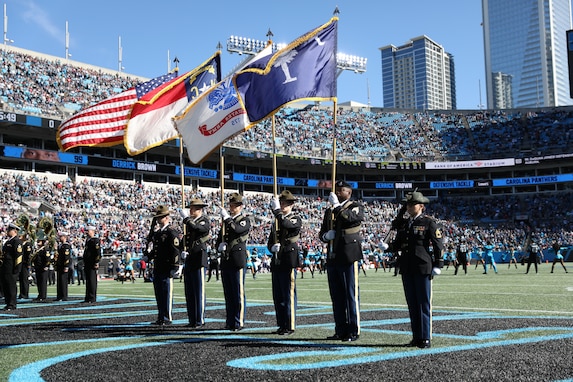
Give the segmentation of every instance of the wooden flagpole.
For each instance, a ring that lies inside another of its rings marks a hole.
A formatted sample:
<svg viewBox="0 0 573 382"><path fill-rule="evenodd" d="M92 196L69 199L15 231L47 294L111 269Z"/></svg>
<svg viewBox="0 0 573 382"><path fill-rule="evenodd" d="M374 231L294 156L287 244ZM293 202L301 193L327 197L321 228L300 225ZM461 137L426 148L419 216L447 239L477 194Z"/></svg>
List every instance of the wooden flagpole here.
<svg viewBox="0 0 573 382"><path fill-rule="evenodd" d="M336 174L336 163L337 157L336 159L337 139L337 100L333 100L333 132L332 155L332 184L331 186L332 192L335 192Z"/></svg>
<svg viewBox="0 0 573 382"><path fill-rule="evenodd" d="M224 168L224 163L223 146L221 145L219 149L220 159L220 181L221 197L220 202L221 208L225 208L224 199L224 192L225 188L224 179L225 173ZM221 232L223 238L225 234L225 225L223 220L222 219Z"/></svg>
<svg viewBox="0 0 573 382"><path fill-rule="evenodd" d="M183 140L181 135L179 135L179 153L180 157L181 191L181 209L184 210L186 206L185 191L185 171L184 167L183 146ZM186 238L186 224L183 224L183 237ZM184 238L183 243L183 250L186 251L186 241Z"/></svg>
<svg viewBox="0 0 573 382"><path fill-rule="evenodd" d="M185 188L184 190L185 182L185 171L184 167L183 148L183 140L181 135L179 135L179 148L180 162L181 184L181 208L185 210Z"/></svg>
<svg viewBox="0 0 573 382"><path fill-rule="evenodd" d="M337 131L337 102L335 99L333 102L333 131L332 154L332 159L331 192L335 193L336 175L336 163ZM330 228L331 230L334 229L334 222L335 218L334 207L331 211ZM334 240L330 240L329 245L329 256L334 252Z"/></svg>

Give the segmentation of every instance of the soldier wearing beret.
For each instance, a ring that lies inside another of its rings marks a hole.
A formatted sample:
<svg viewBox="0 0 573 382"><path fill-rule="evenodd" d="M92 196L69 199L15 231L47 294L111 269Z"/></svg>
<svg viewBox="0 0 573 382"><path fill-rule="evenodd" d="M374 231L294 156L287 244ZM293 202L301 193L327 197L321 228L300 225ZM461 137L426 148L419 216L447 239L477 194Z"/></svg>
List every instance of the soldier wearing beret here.
<svg viewBox="0 0 573 382"><path fill-rule="evenodd" d="M251 227L250 218L243 213L243 196L237 193L232 193L229 199L229 213L222 206L220 212L222 220L222 226L216 242L217 248L221 255L221 278L223 286L226 308L226 322L225 329L233 331L241 330L244 326L245 315L246 313L245 277L247 250L246 246L249 232Z"/></svg>
<svg viewBox="0 0 573 382"><path fill-rule="evenodd" d="M272 290L278 328L275 333L281 335L289 335L294 332L296 320L296 269L298 265L298 258L299 248L298 243L302 222L300 216L292 211L294 205L297 200L289 190L283 190L279 197L271 200L270 208L275 218L266 246L273 255L271 262Z"/></svg>
<svg viewBox="0 0 573 382"><path fill-rule="evenodd" d="M430 200L420 192L416 191L408 194L405 200L409 217L405 228L406 232L403 243L398 243L402 251L400 262L400 270L406 301L408 306L413 338L408 345L428 349L431 345L431 314L432 280L434 275L439 274L443 263L442 257L444 249L442 238L442 230L436 220L424 214L425 206Z"/></svg>
<svg viewBox="0 0 573 382"><path fill-rule="evenodd" d="M16 224L10 223L7 228L7 239L2 248L2 251L0 257L0 282L4 296L6 305L3 309L7 311L16 309L17 303L17 282L18 276L21 270L23 258L23 247L22 242L18 236L19 228Z"/></svg>
<svg viewBox="0 0 573 382"><path fill-rule="evenodd" d="M158 311L158 319L153 323L156 325L170 325L172 322L172 301L173 277L180 278L179 260L180 256L180 245L178 232L170 226L170 212L167 206L161 205L156 208L154 214L151 229L148 238L151 249L148 256L149 260L153 262L153 283Z"/></svg>
<svg viewBox="0 0 573 382"><path fill-rule="evenodd" d="M185 250L181 254L181 259L185 262L184 271L184 285L187 311L189 322L188 326L192 328L200 327L205 324L205 310L206 300L204 288L205 278L205 269L208 265L207 250L207 242L210 238L210 222L208 218L203 215L203 208L207 206L201 199L193 198L188 206L189 212L180 209L180 214L183 219L183 223L185 226Z"/></svg>
<svg viewBox="0 0 573 382"><path fill-rule="evenodd" d="M358 340L360 333L360 317L358 284L359 262L363 257L362 249L361 224L364 218L364 210L361 203L351 200L352 190L350 184L344 181L336 181L335 186L335 192L330 192L329 201L331 205L325 212L319 236L322 241L328 244L327 261L326 265L329 289L333 306L335 325L335 334L327 338L332 340L353 341Z"/></svg>
<svg viewBox="0 0 573 382"><path fill-rule="evenodd" d="M97 299L97 286L99 266L101 258L101 243L100 238L95 236L96 226L87 226L87 238L85 244L83 255L83 263L85 278L86 291L83 303L95 303Z"/></svg>
<svg viewBox="0 0 573 382"><path fill-rule="evenodd" d="M57 279L57 295L55 301L68 301L68 290L69 276L68 274L70 266L72 248L68 240L68 232L59 232L60 239L60 243L57 249L55 264Z"/></svg>

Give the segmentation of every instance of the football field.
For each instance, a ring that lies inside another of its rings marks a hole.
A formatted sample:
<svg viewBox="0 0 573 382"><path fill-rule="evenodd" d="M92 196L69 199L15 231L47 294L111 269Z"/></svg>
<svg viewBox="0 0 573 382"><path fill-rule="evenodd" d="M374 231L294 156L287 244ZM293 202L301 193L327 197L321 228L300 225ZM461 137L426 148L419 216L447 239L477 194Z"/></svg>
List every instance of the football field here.
<svg viewBox="0 0 573 382"><path fill-rule="evenodd" d="M433 284L433 336L431 349L406 348L411 335L400 276L372 269L360 274L361 333L358 341L350 343L326 340L334 331L331 304L325 274L305 272L297 281L297 330L289 337L272 334L276 327L271 292L271 274L246 275L247 312L245 329L236 333L224 330L224 306L222 284L213 277L206 285L207 302L206 325L196 330L187 327L183 283L174 279L174 320L172 326L158 327L151 324L157 318L152 284L139 279L133 283L104 279L98 283L98 303L82 305L84 286L69 285L70 300L62 302L35 303L30 300L20 300L17 310L0 313L0 381L99 381L103 380L136 381L417 381L573 381L573 275L556 266L554 274L550 273L551 264L541 264L538 273L525 274L525 266L508 268L507 264L499 264L497 275L491 270L485 275L482 267L469 266L467 275L455 275L452 266L435 278ZM55 298L55 286L50 286L48 297ZM30 297L36 297L36 288L32 285Z"/></svg>

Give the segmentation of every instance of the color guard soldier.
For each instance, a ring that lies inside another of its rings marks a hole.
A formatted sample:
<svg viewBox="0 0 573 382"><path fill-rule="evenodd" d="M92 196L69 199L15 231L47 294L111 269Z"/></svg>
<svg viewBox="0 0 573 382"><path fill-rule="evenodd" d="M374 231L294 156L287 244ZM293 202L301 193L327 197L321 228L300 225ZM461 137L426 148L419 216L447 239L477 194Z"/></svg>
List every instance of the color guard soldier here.
<svg viewBox="0 0 573 382"><path fill-rule="evenodd" d="M97 289L99 266L101 258L101 243L100 238L95 236L96 227L92 225L87 227L87 238L85 244L82 261L84 270L86 289L85 297L83 303L95 303L97 299ZM80 271L78 264L78 275ZM78 278L78 286L79 284L79 276Z"/></svg>
<svg viewBox="0 0 573 382"><path fill-rule="evenodd" d="M207 248L207 242L210 238L210 222L208 218L203 215L203 208L208 205L197 198L193 198L188 206L189 212L182 210L180 212L185 228L185 251L181 253L181 259L185 262L184 269L184 280L186 304L189 321L188 326L192 328L200 327L205 324L205 310L206 300L204 288L205 278L205 269L208 265Z"/></svg>
<svg viewBox="0 0 573 382"><path fill-rule="evenodd" d="M293 206L297 200L289 190L283 190L279 197L271 200L270 208L275 217L267 243L267 247L273 255L271 262L272 290L278 328L275 333L281 335L290 335L295 331L297 299L296 292L296 270L298 266L298 257L299 249L298 242L302 225L302 221L299 215L292 212Z"/></svg>
<svg viewBox="0 0 573 382"><path fill-rule="evenodd" d="M150 233L148 236L148 244L151 243L148 257L149 261L153 261L153 283L158 311L158 319L153 323L156 325L171 325L172 321L172 303L173 277L179 278L181 276L179 267L180 247L179 234L170 225L170 212L168 206L161 205L156 208L153 218Z"/></svg>
<svg viewBox="0 0 573 382"><path fill-rule="evenodd" d="M338 180L335 184L335 192L330 192L329 201L331 205L325 212L319 236L320 240L328 244L327 260L326 265L329 289L333 306L335 325L335 334L327 338L332 340L353 341L358 340L360 333L360 319L358 277L359 271L359 261L363 259L361 231L361 224L364 218L364 208L359 202L350 200L352 189L349 183Z"/></svg>
<svg viewBox="0 0 573 382"><path fill-rule="evenodd" d="M420 192L415 191L407 195L405 200L409 217L406 228L406 235L400 260L400 270L406 301L408 306L413 339L407 346L416 346L420 348L427 348L431 347L432 293L432 280L434 275L440 274L443 263L443 254L444 248L443 243L442 230L435 219L424 214L425 206L430 200Z"/></svg>
<svg viewBox="0 0 573 382"><path fill-rule="evenodd" d="M2 251L0 257L0 282L4 296L6 305L2 310L9 311L16 309L17 303L17 282L18 276L21 270L23 258L23 247L22 242L18 236L19 228L16 224L10 223L7 228L7 239L2 248Z"/></svg>
<svg viewBox="0 0 573 382"><path fill-rule="evenodd" d="M247 251L246 245L251 225L249 217L242 213L243 207L243 196L237 193L233 193L229 199L229 214L222 206L220 212L222 219L222 226L216 242L218 250L221 254L221 276L223 287L226 306L226 322L225 329L233 331L241 330L244 326L245 315L246 313L245 278Z"/></svg>

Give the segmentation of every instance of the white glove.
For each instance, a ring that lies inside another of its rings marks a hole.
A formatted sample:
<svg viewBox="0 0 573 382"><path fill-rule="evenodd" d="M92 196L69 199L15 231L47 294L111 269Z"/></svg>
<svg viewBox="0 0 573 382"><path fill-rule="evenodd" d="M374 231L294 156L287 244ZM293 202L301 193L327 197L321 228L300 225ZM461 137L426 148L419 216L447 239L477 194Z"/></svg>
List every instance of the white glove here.
<svg viewBox="0 0 573 382"><path fill-rule="evenodd" d="M441 273L441 269L437 267L434 267L432 270L432 271L431 275L433 276L440 275Z"/></svg>
<svg viewBox="0 0 573 382"><path fill-rule="evenodd" d="M188 252L186 251L182 251L180 255L181 259L184 260L185 260L188 255Z"/></svg>
<svg viewBox="0 0 573 382"><path fill-rule="evenodd" d="M336 207L340 206L340 203L337 196L334 192L330 192L328 199L329 203L331 204L333 208L338 208Z"/></svg>
<svg viewBox="0 0 573 382"><path fill-rule="evenodd" d="M277 253L280 251L281 245L280 243L275 243L277 244L273 244L271 248L271 252L276 254Z"/></svg>
<svg viewBox="0 0 573 382"><path fill-rule="evenodd" d="M389 247L389 245L385 242L381 242L379 245L379 247L382 251L386 251Z"/></svg>
<svg viewBox="0 0 573 382"><path fill-rule="evenodd" d="M221 252L225 252L227 248L227 243L225 242L221 242L218 247L218 251Z"/></svg>
<svg viewBox="0 0 573 382"><path fill-rule="evenodd" d="M270 209L273 211L279 209L280 209L280 203L278 199L276 198L272 198L270 204Z"/></svg>
<svg viewBox="0 0 573 382"><path fill-rule="evenodd" d="M230 218L230 216L228 212L222 207L221 206L220 213L223 221L228 220L226 219Z"/></svg>
<svg viewBox="0 0 573 382"><path fill-rule="evenodd" d="M179 213L182 218L184 219L188 217L189 217L189 213L184 209L179 209Z"/></svg>
<svg viewBox="0 0 573 382"><path fill-rule="evenodd" d="M328 230L323 236L324 240L327 241L333 240L335 238L336 232L335 230Z"/></svg>
<svg viewBox="0 0 573 382"><path fill-rule="evenodd" d="M179 265L178 269L176 270L171 270L170 273L171 277L177 279L181 277L182 269L182 265Z"/></svg>

